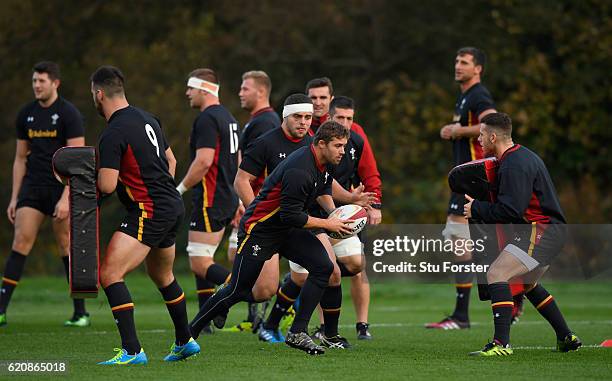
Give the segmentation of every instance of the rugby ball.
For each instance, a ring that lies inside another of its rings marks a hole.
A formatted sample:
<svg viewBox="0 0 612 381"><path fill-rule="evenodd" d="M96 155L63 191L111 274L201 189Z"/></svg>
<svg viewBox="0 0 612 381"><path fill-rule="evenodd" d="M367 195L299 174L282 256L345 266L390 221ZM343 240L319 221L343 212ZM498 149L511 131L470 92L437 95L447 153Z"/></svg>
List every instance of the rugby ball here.
<svg viewBox="0 0 612 381"><path fill-rule="evenodd" d="M344 220L355 220L348 225L351 230L351 234L345 234L334 232L328 232L329 236L335 239L344 239L353 236L363 230L367 223L368 218L367 211L359 205L349 204L337 208L329 214L328 218L335 217Z"/></svg>

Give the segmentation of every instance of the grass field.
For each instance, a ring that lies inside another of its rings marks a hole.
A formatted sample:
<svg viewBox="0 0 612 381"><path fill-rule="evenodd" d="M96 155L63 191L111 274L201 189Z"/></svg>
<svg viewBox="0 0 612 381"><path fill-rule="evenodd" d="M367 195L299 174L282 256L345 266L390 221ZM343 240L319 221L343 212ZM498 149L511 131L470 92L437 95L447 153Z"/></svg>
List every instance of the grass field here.
<svg viewBox="0 0 612 381"><path fill-rule="evenodd" d="M371 330L375 338L370 342L356 341L352 303L346 292L340 330L355 346L349 351L328 351L324 356L312 357L282 345L272 345L259 342L253 334L218 332L211 336L202 336L199 341L203 351L196 359L180 363L170 364L161 361L173 341L171 322L159 294L151 282L141 274L131 274L127 280L136 306L136 322L141 342L149 358L149 365L129 368L96 366L96 362L110 358L120 341L112 316L103 293L95 300L87 301L93 324L88 328L63 328L60 323L69 315L70 304L65 294L65 284L61 278L24 278L16 291L8 313L8 325L0 329L0 360L63 361L68 362L69 372L53 378L122 379L191 379L208 380L245 379L260 380L291 379L351 380L424 379L457 379L461 376L477 379L609 379L612 372L612 348L596 347L605 339L612 339L612 283L589 283L549 284L548 288L558 301L572 328L583 340L585 347L576 352L563 354L551 351L555 344L554 333L530 305L526 305L526 313L512 331L513 356L500 358L474 358L467 356L467 352L481 348L492 335L489 304L477 301L476 295L472 295L471 315L473 328L469 330L441 332L423 329L423 323L440 318L452 308L454 295L451 286L402 283L381 283L372 285ZM194 316L197 305L192 277L184 276L178 278L186 291L190 318ZM238 322L245 314L245 305L239 304L230 312L229 323ZM49 376L27 376L31 379Z"/></svg>

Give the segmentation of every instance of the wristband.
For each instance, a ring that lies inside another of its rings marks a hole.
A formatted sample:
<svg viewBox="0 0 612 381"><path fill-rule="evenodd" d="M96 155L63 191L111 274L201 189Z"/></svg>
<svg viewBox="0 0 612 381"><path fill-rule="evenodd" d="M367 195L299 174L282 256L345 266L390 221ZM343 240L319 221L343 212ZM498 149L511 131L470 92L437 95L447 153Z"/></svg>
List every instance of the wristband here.
<svg viewBox="0 0 612 381"><path fill-rule="evenodd" d="M184 184L182 181L176 188L180 195L184 194L188 189Z"/></svg>

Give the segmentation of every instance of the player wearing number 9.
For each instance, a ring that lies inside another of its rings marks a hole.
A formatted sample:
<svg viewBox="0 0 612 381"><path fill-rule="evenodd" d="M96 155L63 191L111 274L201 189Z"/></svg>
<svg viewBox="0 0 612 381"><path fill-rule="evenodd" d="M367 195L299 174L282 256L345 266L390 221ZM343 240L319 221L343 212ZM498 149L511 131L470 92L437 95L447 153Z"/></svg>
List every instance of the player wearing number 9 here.
<svg viewBox="0 0 612 381"><path fill-rule="evenodd" d="M145 260L149 275L161 292L175 327L176 340L169 355L164 359L168 361L178 360L199 352L199 346L191 338L187 325L185 295L175 279L173 272L176 233L183 220L184 207L173 178L176 162L169 146L162 132L159 120L147 112L129 105L125 96L123 75L116 67L102 65L91 77L91 91L96 108L109 124L99 138L99 161L98 188L101 193L108 194L116 191L128 214L112 237L100 267L100 282L106 294L122 340L122 348L116 356L99 364L110 365L143 364L148 361L137 337L134 321L134 305L123 278Z"/></svg>

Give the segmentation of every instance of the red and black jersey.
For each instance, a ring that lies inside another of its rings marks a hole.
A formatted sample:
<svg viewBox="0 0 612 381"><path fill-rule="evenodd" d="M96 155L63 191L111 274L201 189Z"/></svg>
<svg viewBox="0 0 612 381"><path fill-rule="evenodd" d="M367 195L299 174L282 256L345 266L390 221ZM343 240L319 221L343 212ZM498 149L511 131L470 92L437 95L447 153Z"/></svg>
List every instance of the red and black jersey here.
<svg viewBox="0 0 612 381"><path fill-rule="evenodd" d="M331 194L332 177L330 173L331 166L320 164L315 155L313 146L309 145L298 149L279 164L265 180L263 187L256 198L248 207L240 222L240 235L250 235L275 239L292 228L301 228L306 224L308 217L307 210L315 203L318 196Z"/></svg>
<svg viewBox="0 0 612 381"><path fill-rule="evenodd" d="M38 101L31 102L24 106L18 114L16 121L17 139L29 141L30 145L30 151L27 158L26 173L23 180L25 184L31 184L37 186L45 186L64 187L54 176L51 163L53 155L58 149L66 146L67 140L84 136L83 119L77 108L70 102L59 96L54 103L46 108L42 107Z"/></svg>
<svg viewBox="0 0 612 381"><path fill-rule="evenodd" d="M479 115L484 111L495 108L494 102L490 93L481 83L477 83L464 92L459 95L455 107L455 113L453 118L453 122L459 122L462 127L471 127L479 124ZM471 138L461 138L452 140L454 165L455 166L474 160L481 159L484 157L482 148L476 136Z"/></svg>
<svg viewBox="0 0 612 381"><path fill-rule="evenodd" d="M354 183L351 185L358 186L361 182L364 186L364 191L376 193L378 199L377 203L382 203L382 183L380 173L377 167L377 163L371 146L367 136L362 126L354 122L351 124L351 130L361 136L364 142L362 154L358 166L358 171L357 176L353 177ZM326 114L319 118L314 117L308 134L314 135L319 126L329 119L329 114Z"/></svg>
<svg viewBox="0 0 612 381"><path fill-rule="evenodd" d="M267 107L257 111L251 115L251 118L247 124L243 128L240 140L240 149L244 154L251 146L260 136L269 131L280 127L281 123L280 117L277 114L272 107Z"/></svg>
<svg viewBox="0 0 612 381"><path fill-rule="evenodd" d="M152 115L136 107L128 106L113 113L108 121L108 126L101 134L99 140L99 167L119 170L119 185L117 189L117 193L121 201L129 212L139 211L142 218L157 219L171 219L184 213L184 209L182 199L177 191L175 182L169 171L168 161L165 152L168 148L168 144L163 134L159 120Z"/></svg>
<svg viewBox="0 0 612 381"><path fill-rule="evenodd" d="M238 129L238 123L229 111L222 105L211 105L200 113L194 122L190 138L191 161L195 159L196 151L201 148L211 148L215 150L214 160L203 180L193 187L192 198L194 203L204 202L197 207L211 208L235 208L238 203L238 197L233 188L233 184L237 170L237 153L239 148Z"/></svg>
<svg viewBox="0 0 612 381"><path fill-rule="evenodd" d="M512 223L517 224L536 223L565 224L566 220L557 197L555 188L547 169L541 158L529 149L516 144L505 152L499 160L499 168L497 172L497 184L498 194L495 202L490 202L474 200L471 210L473 218L481 220L485 223Z"/></svg>
<svg viewBox="0 0 612 381"><path fill-rule="evenodd" d="M302 147L312 144L312 137L308 135L301 139L296 139L287 135L281 127L279 127L262 135L245 153L240 166L241 169L259 178L264 179L284 160L293 152Z"/></svg>

